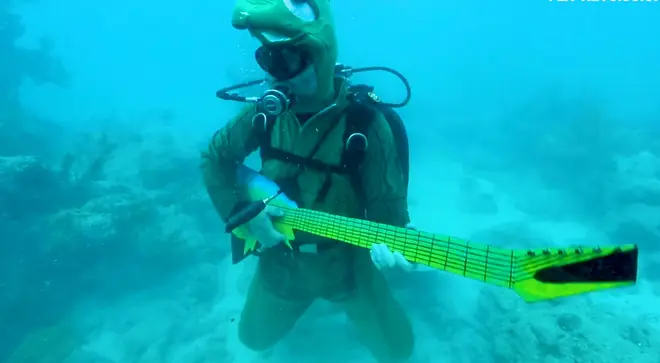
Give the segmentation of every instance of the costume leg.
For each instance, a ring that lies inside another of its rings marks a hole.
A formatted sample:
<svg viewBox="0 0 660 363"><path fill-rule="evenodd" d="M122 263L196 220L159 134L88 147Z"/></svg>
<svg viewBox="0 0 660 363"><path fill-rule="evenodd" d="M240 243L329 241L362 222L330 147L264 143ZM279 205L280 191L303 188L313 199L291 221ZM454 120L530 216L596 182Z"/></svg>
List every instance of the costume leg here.
<svg viewBox="0 0 660 363"><path fill-rule="evenodd" d="M311 299L288 301L280 297L275 296L265 289L258 272L253 278L247 294L247 298L241 316L239 324L239 338L244 345L255 351L263 351L273 346L291 330L297 321L312 303Z"/></svg>
<svg viewBox="0 0 660 363"><path fill-rule="evenodd" d="M387 363L404 362L411 356L414 348L414 336L411 324L402 307L393 297L381 272L377 270L369 259L367 267L365 262L356 271L356 280L355 293L347 300L341 303L349 318L355 325L365 344L379 363Z"/></svg>

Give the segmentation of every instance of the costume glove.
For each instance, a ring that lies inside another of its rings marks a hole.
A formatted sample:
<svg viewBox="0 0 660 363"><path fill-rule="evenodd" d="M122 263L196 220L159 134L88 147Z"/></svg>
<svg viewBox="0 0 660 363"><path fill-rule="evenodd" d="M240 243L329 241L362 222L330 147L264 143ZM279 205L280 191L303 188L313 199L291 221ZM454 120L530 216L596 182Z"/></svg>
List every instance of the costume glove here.
<svg viewBox="0 0 660 363"><path fill-rule="evenodd" d="M285 241L285 236L275 229L275 228L271 219L281 217L285 214L280 208L273 206L267 205L265 209L246 224L247 228L250 234L260 243L263 248L271 248Z"/></svg>

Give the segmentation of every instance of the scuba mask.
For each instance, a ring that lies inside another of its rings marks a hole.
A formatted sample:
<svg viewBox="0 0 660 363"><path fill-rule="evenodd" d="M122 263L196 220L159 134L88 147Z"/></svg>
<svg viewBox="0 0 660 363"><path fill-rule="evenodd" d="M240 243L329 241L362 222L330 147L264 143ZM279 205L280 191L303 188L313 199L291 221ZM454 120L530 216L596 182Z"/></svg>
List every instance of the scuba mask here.
<svg viewBox="0 0 660 363"><path fill-rule="evenodd" d="M299 47L291 45L263 45L255 51L255 60L260 67L277 81L287 81L296 77L312 65L312 58L310 53Z"/></svg>

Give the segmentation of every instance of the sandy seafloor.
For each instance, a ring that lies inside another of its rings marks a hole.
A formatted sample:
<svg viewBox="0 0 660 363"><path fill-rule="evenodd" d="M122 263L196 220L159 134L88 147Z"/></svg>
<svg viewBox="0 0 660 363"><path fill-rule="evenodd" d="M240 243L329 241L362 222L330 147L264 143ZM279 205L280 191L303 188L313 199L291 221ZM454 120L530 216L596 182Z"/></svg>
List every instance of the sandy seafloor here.
<svg viewBox="0 0 660 363"><path fill-rule="evenodd" d="M525 303L511 291L488 286L440 272L387 272L397 295L409 312L417 337L417 347L412 362L526 363L531 362L556 363L656 363L660 362L660 283L648 281L644 273L657 268L658 255L650 255L641 250L640 282L634 287L532 304ZM85 332L85 337L66 363L101 362L128 363L296 362L331 363L372 361L342 313L323 301L314 305L286 338L271 351L259 355L242 347L237 338L237 324L249 279L254 267L254 260L232 266L228 259L200 267L208 280L217 282L218 290L200 304L195 298L204 292L195 291L196 268L172 285L148 289L111 303L93 300L81 305L70 318L76 327ZM498 238L516 238L529 246L595 244L608 238L594 226L563 220L533 218L518 208L526 204L557 203L549 192L532 194L534 186L521 179L508 183L493 176L491 180L482 175L472 175L458 163L434 160L433 164L415 163L409 199L414 223L421 229L468 237L482 237L480 241L504 245ZM471 200L480 195L490 196L486 204L497 205L497 213L476 213L465 206L471 203L483 206L483 201ZM435 170L442 164L441 177L434 178L419 170ZM630 218L647 217L657 210L630 214ZM471 193L462 192L466 177L471 180Z"/></svg>

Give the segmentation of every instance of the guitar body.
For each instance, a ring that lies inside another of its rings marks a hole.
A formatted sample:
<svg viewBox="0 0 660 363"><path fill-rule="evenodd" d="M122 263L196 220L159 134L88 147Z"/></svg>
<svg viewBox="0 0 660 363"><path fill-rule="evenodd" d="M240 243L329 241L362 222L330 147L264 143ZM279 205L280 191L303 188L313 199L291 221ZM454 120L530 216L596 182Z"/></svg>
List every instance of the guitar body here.
<svg viewBox="0 0 660 363"><path fill-rule="evenodd" d="M279 186L273 181L267 178L255 170L240 163L237 170L237 180L243 187L242 193L248 200L238 204L234 207L234 212L240 209L250 202L259 200L263 200L272 196L279 191ZM231 239L232 263L238 263L251 254L255 253L258 247L258 242L254 236L249 232L248 223L238 227L232 232ZM279 207L285 210L289 210L298 208L296 203L282 193L267 204L275 207ZM289 226L274 220L273 224L276 229L286 237L286 243L288 244L295 238L293 229Z"/></svg>

